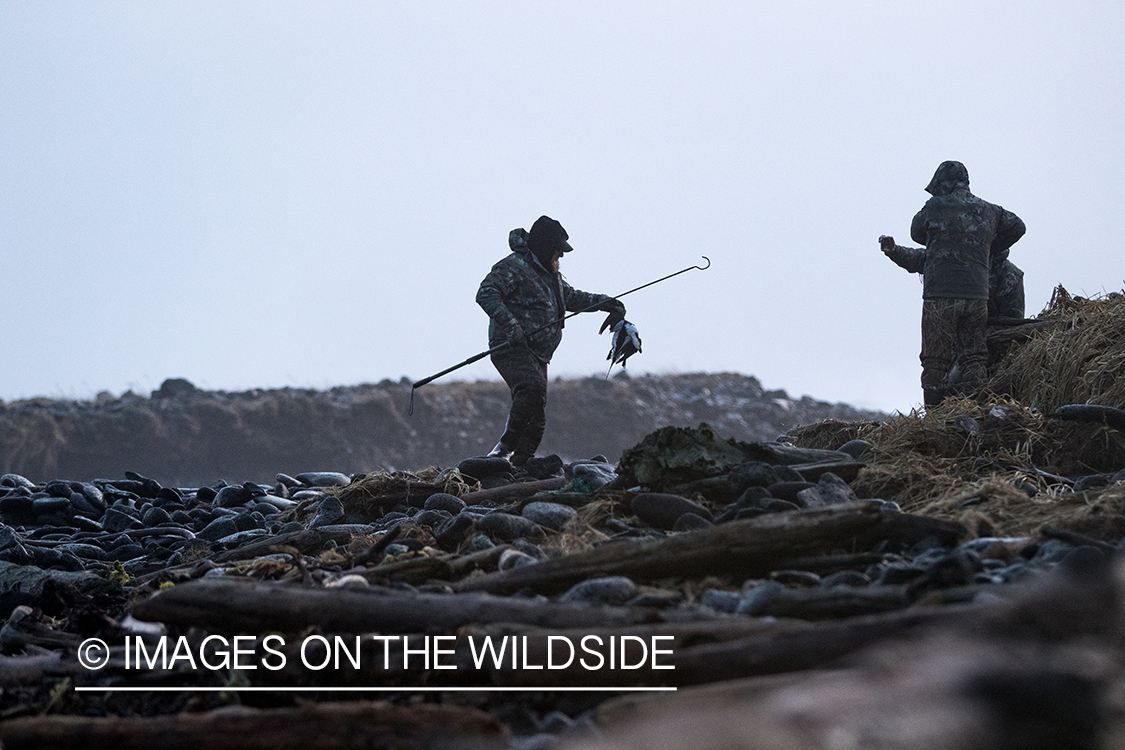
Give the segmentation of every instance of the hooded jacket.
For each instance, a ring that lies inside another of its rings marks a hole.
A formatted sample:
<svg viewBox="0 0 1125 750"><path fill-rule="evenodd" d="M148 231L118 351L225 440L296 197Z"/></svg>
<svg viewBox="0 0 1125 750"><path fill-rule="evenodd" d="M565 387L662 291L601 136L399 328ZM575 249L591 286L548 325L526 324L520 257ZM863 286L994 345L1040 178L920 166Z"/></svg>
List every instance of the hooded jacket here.
<svg viewBox="0 0 1125 750"><path fill-rule="evenodd" d="M913 219L911 227L911 236L914 241L925 246L924 250L897 249L891 259L907 270L924 273L924 298L988 299L991 258L993 253L1006 255L1009 247L1022 237L1026 230L1024 223L1012 212L982 200L970 192L967 172L960 162L944 162L938 169L926 190L933 195Z"/></svg>
<svg viewBox="0 0 1125 750"><path fill-rule="evenodd" d="M496 263L481 283L475 300L489 317L489 349L505 343L514 324L519 324L527 337L528 347L541 362L549 363L562 338L563 321L550 325L568 312L598 309L613 299L608 296L576 290L563 279L561 274L550 271L541 264L527 245L528 232L521 228L510 231L509 238L511 254ZM541 326L546 326L542 331L532 332Z"/></svg>

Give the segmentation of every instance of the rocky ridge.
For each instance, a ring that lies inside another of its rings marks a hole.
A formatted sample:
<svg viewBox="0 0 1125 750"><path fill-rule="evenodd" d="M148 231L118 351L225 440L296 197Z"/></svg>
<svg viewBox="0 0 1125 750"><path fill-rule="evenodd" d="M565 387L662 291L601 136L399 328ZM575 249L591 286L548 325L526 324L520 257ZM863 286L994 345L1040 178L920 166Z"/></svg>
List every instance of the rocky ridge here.
<svg viewBox="0 0 1125 750"><path fill-rule="evenodd" d="M32 400L0 404L0 471L45 478L62 476L81 481L134 471L176 486L210 484L220 479L269 482L280 466L295 472L326 466L348 473L453 465L465 456L487 453L502 432L510 399L504 384L490 381L436 383L417 390L413 415L409 415L410 383L390 381L321 391L291 388L240 392L202 391L183 379L172 379L147 397L129 392L117 398L105 393L94 401ZM831 419L849 421L877 418L882 414L764 389L755 377L722 373L554 380L548 397L548 426L541 451L578 459L598 452L612 459L658 426L709 423L722 432L745 440L768 440L796 426Z"/></svg>

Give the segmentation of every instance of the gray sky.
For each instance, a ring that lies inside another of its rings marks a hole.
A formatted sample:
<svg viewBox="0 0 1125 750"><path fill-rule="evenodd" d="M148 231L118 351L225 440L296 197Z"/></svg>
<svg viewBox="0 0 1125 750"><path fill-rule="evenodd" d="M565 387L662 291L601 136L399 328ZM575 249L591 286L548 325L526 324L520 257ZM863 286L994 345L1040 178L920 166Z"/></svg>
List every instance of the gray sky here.
<svg viewBox="0 0 1125 750"><path fill-rule="evenodd" d="M712 265L624 299L645 347L628 365L632 372L737 371L792 394L904 412L918 403L920 282L882 257L875 238L885 232L909 243L909 221L928 196L922 190L943 159L965 162L975 194L1017 212L1029 228L1010 256L1026 273L1028 313L1044 308L1056 283L1079 295L1122 289L1116 221L1124 212L1125 6L1115 2L791 2L565 2L146 2L6 2L0 5L0 397L90 397L99 391L152 390L166 377L185 377L206 388L325 387L430 375L486 348L487 317L473 302L479 281L506 252L508 231L546 213L562 221L576 250L564 259L563 273L577 289L614 294L711 257ZM601 314L574 318L552 364L552 376L605 375L609 336L597 336ZM495 379L487 359L446 379Z"/></svg>

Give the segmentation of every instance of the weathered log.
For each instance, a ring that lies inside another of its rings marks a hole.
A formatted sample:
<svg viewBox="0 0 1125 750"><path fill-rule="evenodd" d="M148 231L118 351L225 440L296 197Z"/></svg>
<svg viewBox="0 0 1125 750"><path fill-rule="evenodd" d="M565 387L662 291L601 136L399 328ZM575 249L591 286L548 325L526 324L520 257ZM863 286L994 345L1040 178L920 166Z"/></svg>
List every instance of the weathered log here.
<svg viewBox="0 0 1125 750"><path fill-rule="evenodd" d="M1040 534L1046 539L1056 539L1077 546L1093 546L1109 554L1116 553L1116 546L1080 533L1058 528L1045 523L1040 530Z"/></svg>
<svg viewBox="0 0 1125 750"><path fill-rule="evenodd" d="M856 588L845 586L830 588L784 589L772 600L765 605L761 614L777 617L784 617L805 620L821 620L851 617L903 609L912 602L907 585L874 585Z"/></svg>
<svg viewBox="0 0 1125 750"><path fill-rule="evenodd" d="M503 504L516 502L540 492L562 488L568 480L564 477L553 477L548 479L525 482L520 482L493 488L463 494L459 498L468 505L481 504Z"/></svg>
<svg viewBox="0 0 1125 750"><path fill-rule="evenodd" d="M749 575L762 574L778 568L780 558L805 556L815 551L839 546L859 533L877 526L884 515L879 504L859 502L806 511L770 514L743 521L736 521L694 532L641 541L606 544L592 550L463 581L458 588L463 591L488 591L494 593L512 593L528 588L541 593L552 593L564 590L581 581L596 576L625 575L639 581L696 575L735 573Z"/></svg>
<svg viewBox="0 0 1125 750"><path fill-rule="evenodd" d="M496 597L482 594L425 594L373 587L359 590L325 589L219 578L194 580L162 591L133 605L132 615L139 620L198 627L221 633L241 632L256 633L267 631L294 632L315 625L326 631L406 633L454 629L471 623L510 622L562 628L612 624L622 625L659 620L659 611L651 608L595 606Z"/></svg>
<svg viewBox="0 0 1125 750"><path fill-rule="evenodd" d="M356 529L346 528L308 529L276 535L250 542L231 550L214 555L210 558L217 563L223 563L253 558L272 553L274 547L291 547L303 554L319 553L327 542L346 543L356 534Z"/></svg>
<svg viewBox="0 0 1125 750"><path fill-rule="evenodd" d="M873 565L883 562L884 553L864 552L858 553L830 554L790 558L785 560L786 569L806 571L815 573L822 576L845 570L855 570L862 571Z"/></svg>
<svg viewBox="0 0 1125 750"><path fill-rule="evenodd" d="M60 654L56 652L26 656L0 656L0 687L8 688L25 685L32 685L43 680L49 676L72 676L88 672L76 662L64 662Z"/></svg>
<svg viewBox="0 0 1125 750"><path fill-rule="evenodd" d="M299 747L308 750L347 748L411 750L426 748L507 748L510 736L503 724L485 712L467 707L427 704L405 706L363 701L343 703L305 703L292 708L261 710L242 707L221 709L205 713L186 713L145 718L125 717L36 716L0 722L0 740L6 750L74 749L109 748L116 750L147 750L158 747L164 750L274 750Z"/></svg>
<svg viewBox="0 0 1125 750"><path fill-rule="evenodd" d="M660 643L658 648L672 652L660 656L658 663L675 669L654 669L652 659L635 669L588 669L576 660L564 669L537 670L490 668L492 679L497 684L509 686L584 686L696 685L760 675L802 671L822 666L871 643L900 636L917 628L934 623L956 621L973 605L951 605L938 607L923 607L816 624L782 620L767 624L746 617L747 628L758 627L741 637L714 640L714 636L735 635L735 628L724 632L720 626L650 626L646 628L590 630L606 644L611 637L622 635L636 636L648 642L652 635L673 635L673 640ZM580 644L583 632L530 635L527 640L527 662L546 665L548 658L549 638L565 635L575 644ZM561 651L557 639L554 644L554 664L561 664L568 653ZM639 644L633 641L633 663L637 663ZM710 627L716 628L709 634L714 642L702 642ZM596 664L591 656L588 664Z"/></svg>
<svg viewBox="0 0 1125 750"><path fill-rule="evenodd" d="M861 548L870 547L880 542L886 541L894 548L908 548L930 537L935 537L942 546L952 547L961 542L968 534L966 527L958 522L905 513L889 512L883 514L878 524L857 536L857 545Z"/></svg>
<svg viewBox="0 0 1125 750"><path fill-rule="evenodd" d="M950 605L938 607L918 607L887 613L821 623L812 628L760 634L743 639L703 645L676 652L673 662L676 667L676 685L701 684L758 675L775 674L809 669L823 665L876 641L896 637L921 626L956 621L974 609L973 605Z"/></svg>
<svg viewBox="0 0 1125 750"><path fill-rule="evenodd" d="M105 594L120 593L121 589L120 585L93 573L82 571L76 572L44 569L31 565L24 565L0 560L0 591L17 590L27 593L37 594L41 592L45 583L50 580L56 581L72 586L79 591L89 594Z"/></svg>
<svg viewBox="0 0 1125 750"><path fill-rule="evenodd" d="M482 551L464 555L449 554L438 557L420 556L369 567L358 566L347 571L347 574L359 575L371 582L384 581L399 581L413 584L417 584L432 580L452 580L477 570L495 570L502 553L512 547L504 543Z"/></svg>
<svg viewBox="0 0 1125 750"><path fill-rule="evenodd" d="M8 619L0 629L0 646L7 652L18 651L29 645L45 648L76 648L82 639L79 635L56 630L38 620L34 610L25 604L15 607Z"/></svg>

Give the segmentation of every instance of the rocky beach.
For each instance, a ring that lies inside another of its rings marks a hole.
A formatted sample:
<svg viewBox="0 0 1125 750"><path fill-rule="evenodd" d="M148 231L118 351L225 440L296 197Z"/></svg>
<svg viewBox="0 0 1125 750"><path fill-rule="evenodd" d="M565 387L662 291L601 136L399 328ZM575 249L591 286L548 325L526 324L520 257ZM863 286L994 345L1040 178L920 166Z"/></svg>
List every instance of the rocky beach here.
<svg viewBox="0 0 1125 750"><path fill-rule="evenodd" d="M993 330L990 393L975 400L954 397L926 412L884 415L763 390L754 378L725 374L556 381L544 450L523 468L481 455L495 438L507 404L502 385L488 383L438 385L418 392L414 416L405 415L410 384L392 382L326 392L206 393L175 379L146 397L129 394L80 403L39 400L2 406L0 496L0 740L5 748L75 747L712 748L1102 748L1125 742L1121 551L1125 534L1125 403L1116 380L1124 353L1125 297L1080 300L1059 289L1047 311Z"/></svg>

